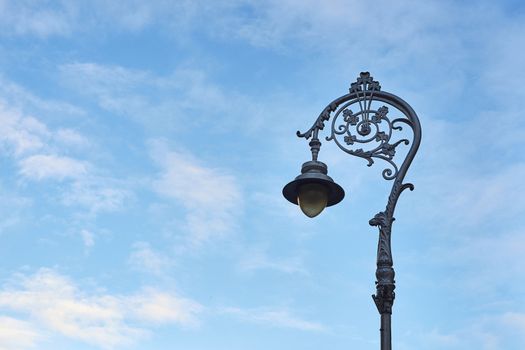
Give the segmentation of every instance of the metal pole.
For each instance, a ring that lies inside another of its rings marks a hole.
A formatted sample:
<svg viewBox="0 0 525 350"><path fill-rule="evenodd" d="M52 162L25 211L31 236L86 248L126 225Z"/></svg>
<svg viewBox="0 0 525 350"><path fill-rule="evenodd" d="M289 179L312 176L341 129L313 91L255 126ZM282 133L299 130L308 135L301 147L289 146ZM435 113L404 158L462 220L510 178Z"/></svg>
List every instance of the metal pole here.
<svg viewBox="0 0 525 350"><path fill-rule="evenodd" d="M384 312L381 316L380 340L381 342L381 350L390 350L392 349L391 342L391 314L385 313Z"/></svg>
<svg viewBox="0 0 525 350"><path fill-rule="evenodd" d="M386 210L375 215L375 217L369 221L370 225L379 227L379 236L377 254L376 285L376 294L372 297L381 316L381 327L380 332L381 350L391 350L391 320L392 308L395 297L395 272L393 268L393 261L391 249L391 229L394 218L392 217L395 201L389 200ZM396 198L399 196L400 184L396 179L391 193L390 198Z"/></svg>

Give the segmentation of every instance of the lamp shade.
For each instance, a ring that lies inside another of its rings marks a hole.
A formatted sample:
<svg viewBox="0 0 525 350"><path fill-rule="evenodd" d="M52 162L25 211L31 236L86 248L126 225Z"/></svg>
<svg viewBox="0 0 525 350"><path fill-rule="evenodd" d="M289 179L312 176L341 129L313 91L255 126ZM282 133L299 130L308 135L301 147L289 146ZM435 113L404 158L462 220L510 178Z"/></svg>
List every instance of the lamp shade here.
<svg viewBox="0 0 525 350"><path fill-rule="evenodd" d="M342 187L335 183L332 178L327 175L327 165L318 161L310 161L303 164L301 174L283 188L283 196L292 203L300 206L302 211L309 217L313 217L319 214L325 207L334 205L340 202L344 197L345 193Z"/></svg>

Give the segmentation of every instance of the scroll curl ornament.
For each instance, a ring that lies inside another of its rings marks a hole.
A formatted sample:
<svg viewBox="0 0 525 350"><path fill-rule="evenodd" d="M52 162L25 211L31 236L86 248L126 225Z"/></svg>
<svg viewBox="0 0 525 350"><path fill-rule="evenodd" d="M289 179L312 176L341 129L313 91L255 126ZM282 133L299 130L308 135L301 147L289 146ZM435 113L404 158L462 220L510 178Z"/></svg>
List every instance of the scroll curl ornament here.
<svg viewBox="0 0 525 350"><path fill-rule="evenodd" d="M339 148L347 153L368 160L368 166L372 166L377 158L385 161L389 166L382 171L382 176L387 180L392 180L396 178L400 170L400 165L395 160L396 151L399 144L409 145L411 141L405 138L399 139L394 137L395 131L403 131L403 123L414 131L414 138L418 138L416 130L419 126L419 121L415 126L414 119L415 113L407 114L404 107L409 105L399 106L399 99L395 96L382 91L379 83L367 72L362 72L355 82L350 85L349 93L331 102L320 114L310 129L303 133L297 130L297 136L313 140L317 145L319 131L324 129L325 123L331 120L330 134L326 137L326 141L334 141ZM401 111L404 116L397 118L389 118L389 106L394 108L396 112ZM373 102L384 102L380 107L374 107ZM315 159L320 150L316 149Z"/></svg>
<svg viewBox="0 0 525 350"><path fill-rule="evenodd" d="M373 109L365 109L355 113L348 107L352 104L355 104L355 100L347 103L337 110L332 120L331 129L331 135L326 137L327 141L334 141L340 149L349 154L363 158L368 161L368 166L374 165L374 159L382 159L388 163L390 167L383 170L382 174L385 179L390 180L394 179L397 175L399 170L398 166L394 161L397 146L402 143L408 146L409 142L408 138L395 141L392 138L394 130L403 130L399 123L404 122L410 125L410 121L405 119L399 118L392 120L388 117L389 108L384 105L375 110ZM358 147L361 145L368 146L368 148Z"/></svg>
<svg viewBox="0 0 525 350"><path fill-rule="evenodd" d="M376 293L373 297L379 312L383 314L391 314L392 307L395 296L395 275L391 247L391 231L396 204L401 193L406 189L413 190L414 186L409 183L402 183L407 171L418 149L421 138L421 129L418 117L412 108L400 98L387 92L382 91L379 83L372 78L368 72L362 72L355 82L350 85L349 93L331 102L320 114L310 129L303 133L297 131L297 136L309 139L313 160L317 160L321 145L319 138L319 133L331 119L330 130L326 140L333 141L342 150L348 154L368 160L368 166L372 166L376 159L384 160L388 166L382 172L383 179L394 181L385 210L377 214L369 221L370 225L379 227L379 238L377 255L376 284ZM400 162L396 157L397 147L402 144L409 147L405 157ZM412 132L412 139L397 137L406 125ZM394 114L401 113L400 117L389 117Z"/></svg>

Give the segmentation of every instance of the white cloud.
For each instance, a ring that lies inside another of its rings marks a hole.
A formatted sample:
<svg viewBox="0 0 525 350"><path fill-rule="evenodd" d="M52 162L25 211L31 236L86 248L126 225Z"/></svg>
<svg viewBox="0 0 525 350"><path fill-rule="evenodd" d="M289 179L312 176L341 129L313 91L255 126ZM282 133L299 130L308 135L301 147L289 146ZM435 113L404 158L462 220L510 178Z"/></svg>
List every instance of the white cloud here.
<svg viewBox="0 0 525 350"><path fill-rule="evenodd" d="M73 146L81 148L85 147L89 145L89 141L82 135L76 131L71 129L63 128L57 130L54 136L57 141L62 144L68 146Z"/></svg>
<svg viewBox="0 0 525 350"><path fill-rule="evenodd" d="M197 245L218 237L223 237L235 226L236 218L242 210L242 198L237 179L223 170L206 166L200 161L188 154L175 151L168 151L160 142L154 142L152 156L163 170L153 185L156 192L161 195L175 200L186 208L187 212L186 219L186 228L190 234L190 242Z"/></svg>
<svg viewBox="0 0 525 350"><path fill-rule="evenodd" d="M9 154L19 161L20 173L29 178L38 180L46 178L79 178L87 173L89 166L87 162L55 154L65 146L81 146L87 144L87 140L76 131L69 129L50 130L44 123L34 117L25 115L20 111L9 107L0 100L0 147L4 148L9 151ZM55 140L59 142L60 146L55 145Z"/></svg>
<svg viewBox="0 0 525 350"><path fill-rule="evenodd" d="M143 333L140 329L136 329L127 325L122 321L123 315L118 298L108 295L88 297L83 295L69 279L56 273L52 270L42 269L32 276L21 276L17 285L4 289L0 294L0 307L18 312L27 313L30 319L36 319L39 325L63 335L103 347L111 348L119 344L125 343L130 339L135 338Z"/></svg>
<svg viewBox="0 0 525 350"><path fill-rule="evenodd" d="M213 37L225 40L239 39L258 47L285 49L287 45L295 48L299 46L322 51L326 47L318 43L330 42L335 52L345 46L352 47L348 42L358 43L368 48L385 45L384 51L394 49L393 44L400 42L409 43L415 40L414 32L429 39L430 35L424 29L438 17L442 26L448 25L462 16L452 16L448 4L428 2L424 4L418 4L408 1L399 1L394 4L387 1L380 1L374 9L373 17L359 15L368 12L370 5L367 1L343 0L329 0L322 3L316 0L266 0L254 2L238 1L214 2L199 1L183 2L178 6L163 9L157 4L152 4L151 9L156 12L157 22L172 28L175 34L202 31ZM370 61L373 57L364 50L352 50L354 55L367 55ZM364 35L344 35L344 33L356 33L364 27L368 28ZM169 16L163 16L159 13L161 9ZM464 9L456 6L457 12ZM475 10L470 6L465 9ZM399 23L399 18L406 19Z"/></svg>
<svg viewBox="0 0 525 350"><path fill-rule="evenodd" d="M151 248L149 244L145 242L138 242L134 244L133 249L128 260L129 264L135 269L139 271L143 271L157 275L162 275L169 267L173 265L172 259L165 255Z"/></svg>
<svg viewBox="0 0 525 350"><path fill-rule="evenodd" d="M52 155L35 155L25 158L20 161L20 174L28 178L36 180L40 180L49 178L61 180L68 178L73 179L77 179L85 175L88 170L88 164L84 162L68 157Z"/></svg>
<svg viewBox="0 0 525 350"><path fill-rule="evenodd" d="M152 107L155 103L150 104L147 98L140 92L145 88L154 89L161 93L163 92L159 88L163 87L163 79L153 76L147 72L136 70L127 69L119 66L108 66L91 63L73 63L60 66L60 71L62 79L69 87L73 87L83 94L94 97L99 105L103 108L112 112L136 118L151 118L159 107ZM164 113L168 111L161 108Z"/></svg>
<svg viewBox="0 0 525 350"><path fill-rule="evenodd" d="M150 85L159 84L159 79L152 79L153 77L146 72L129 69L119 66L107 66L94 63L71 63L60 66L60 71L65 79L73 83L75 82L81 84L81 80L87 79L88 84L86 84L84 92L89 92L100 96L102 100L107 100L109 94L117 94L122 92L131 88L135 88L142 83L149 80Z"/></svg>
<svg viewBox="0 0 525 350"><path fill-rule="evenodd" d="M84 229L80 231L80 234L83 241L83 243L86 249L88 249L94 246L95 243L94 234L90 231Z"/></svg>
<svg viewBox="0 0 525 350"><path fill-rule="evenodd" d="M297 329L295 330L306 331L321 332L328 331L326 327L320 323L304 320L293 315L288 310L282 309L244 309L229 307L220 309L221 313L232 315L244 321L256 323L271 327Z"/></svg>
<svg viewBox="0 0 525 350"><path fill-rule="evenodd" d="M37 342L42 338L42 336L37 328L36 330L32 323L5 316L0 316L0 350L19 350L32 348L36 347Z"/></svg>
<svg viewBox="0 0 525 350"><path fill-rule="evenodd" d="M80 94L96 101L100 107L110 112L130 118L141 123L150 130L178 132L181 122L190 126L204 123L214 130L223 131L237 126L240 116L245 120L243 131L251 131L263 122L259 117L262 113L259 103L232 89L226 89L212 81L204 70L185 67L180 67L165 75L157 75L149 71L129 69L119 66L104 65L93 63L72 63L60 66L60 74L62 81L68 88L76 90ZM216 114L218 118L209 118Z"/></svg>
<svg viewBox="0 0 525 350"><path fill-rule="evenodd" d="M69 186L64 187L61 194L61 201L68 206L86 206L91 214L103 211L114 211L120 209L131 195L122 182L109 176L97 175L102 172L89 161L80 159L63 153L71 153L72 150L83 151L90 143L87 138L75 130L68 128L60 128L53 130L36 118L25 115L20 111L9 107L0 100L0 149L5 149L7 154L15 160L19 168L19 174L24 178L35 181L46 180L70 180Z"/></svg>
<svg viewBox="0 0 525 350"><path fill-rule="evenodd" d="M2 30L4 34L19 35L35 35L38 37L45 37L53 35L67 35L71 30L73 24L72 19L67 7L62 4L57 8L47 7L45 3L41 3L32 1L19 1L15 2L5 1L0 2L0 21Z"/></svg>
<svg viewBox="0 0 525 350"><path fill-rule="evenodd" d="M41 269L33 275L20 275L9 285L0 290L0 309L11 310L27 316L27 321L19 320L19 325L26 325L28 329L46 329L57 334L82 341L103 348L109 349L133 343L148 334L148 324L177 324L181 326L195 326L198 322L197 315L203 309L199 304L189 299L179 297L173 293L147 288L133 295L90 294L81 290L68 278L50 269Z"/></svg>
<svg viewBox="0 0 525 350"><path fill-rule="evenodd" d="M45 38L57 36L69 37L74 34L83 35L95 31L108 31L109 29L121 31L136 32L154 24L160 24L164 27L172 30L174 36L179 36L198 29L197 20L201 18L201 25L210 22L215 24L221 15L230 17L234 14L233 10L246 2L242 0L212 2L202 1L185 1L169 2L152 0L147 2L136 0L130 0L123 3L98 0L86 2L59 1L51 3L26 0L21 0L16 2L0 1L0 27L2 36L35 36L39 38Z"/></svg>
<svg viewBox="0 0 525 350"><path fill-rule="evenodd" d="M80 179L78 181L74 181L68 189L62 193L62 201L65 206L78 206L88 208L90 214L96 214L100 212L111 212L120 210L133 195L121 182L109 177L100 177L95 175L91 175Z"/></svg>
<svg viewBox="0 0 525 350"><path fill-rule="evenodd" d="M44 112L50 112L55 117L60 116L68 118L81 116L85 117L85 112L81 109L75 106L65 102L48 99L43 99L35 95L23 87L9 80L4 78L0 75L0 95L3 100L2 104L13 106L21 110L34 110Z"/></svg>
<svg viewBox="0 0 525 350"><path fill-rule="evenodd" d="M157 324L174 323L188 327L193 327L199 324L196 315L203 311L203 307L198 303L192 300L184 298L176 297L168 293L159 291L151 288L143 289L142 294L129 298L130 305L133 307L133 312L134 316L144 322L149 322Z"/></svg>
<svg viewBox="0 0 525 350"><path fill-rule="evenodd" d="M151 10L160 10L158 5L153 7L149 3L145 4L140 1L128 1L124 4L116 2L97 1L83 2L60 1L54 2L25 1L21 0L16 2L4 1L0 2L0 26L3 36L35 36L39 38L45 38L57 36L68 37L75 33L79 35L85 33L87 29L112 27L129 31L135 31L143 28L151 22Z"/></svg>
<svg viewBox="0 0 525 350"><path fill-rule="evenodd" d="M300 274L306 274L308 273L304 266L301 258L297 256L289 258L281 259L269 257L267 253L264 249L258 248L260 249L253 249L246 252L242 257L240 261L240 268L247 271L258 270L273 270L289 274L299 273Z"/></svg>
<svg viewBox="0 0 525 350"><path fill-rule="evenodd" d="M0 100L0 146L4 147L16 155L21 155L43 149L46 145L45 139L49 136L49 131L44 124L32 117L28 116L23 116L21 112L10 108Z"/></svg>

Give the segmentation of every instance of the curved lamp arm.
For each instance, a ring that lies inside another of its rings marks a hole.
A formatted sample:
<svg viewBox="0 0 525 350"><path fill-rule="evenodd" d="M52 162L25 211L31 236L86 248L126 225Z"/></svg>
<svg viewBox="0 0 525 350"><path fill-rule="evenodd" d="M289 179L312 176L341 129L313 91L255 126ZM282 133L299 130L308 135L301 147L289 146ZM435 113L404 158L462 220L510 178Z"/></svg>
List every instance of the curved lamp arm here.
<svg viewBox="0 0 525 350"><path fill-rule="evenodd" d="M335 142L339 148L350 155L366 159L371 167L377 159L385 161L388 165L382 172L383 179L394 180L385 210L378 213L369 221L370 225L379 227L376 279L376 294L372 296L381 316L381 350L391 350L390 318L395 295L395 275L391 247L391 231L396 204L401 193L406 189L414 190L413 184L403 182L406 173L419 147L421 138L421 127L418 117L410 105L395 95L382 91L379 82L375 81L368 72L362 72L356 82L352 83L348 94L340 97L333 101L322 111L312 127L303 133L297 131L297 136L310 140L312 159L316 163L321 145L319 133L331 119L329 135L326 140ZM395 159L396 149L400 144L411 145L405 157L400 163ZM395 131L400 131L405 127L412 129L412 139L395 139ZM388 115L391 108L402 115L393 119Z"/></svg>

